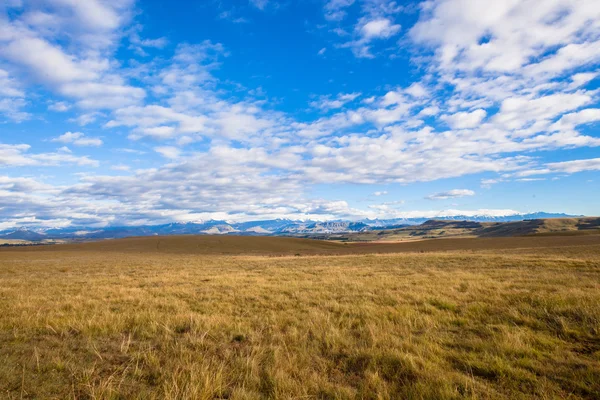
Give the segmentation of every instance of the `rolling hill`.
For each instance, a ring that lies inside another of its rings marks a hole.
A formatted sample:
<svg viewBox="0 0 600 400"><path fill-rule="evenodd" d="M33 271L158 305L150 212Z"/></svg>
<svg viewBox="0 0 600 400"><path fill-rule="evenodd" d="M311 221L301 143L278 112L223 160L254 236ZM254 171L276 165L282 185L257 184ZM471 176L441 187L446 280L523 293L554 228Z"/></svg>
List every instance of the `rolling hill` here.
<svg viewBox="0 0 600 400"><path fill-rule="evenodd" d="M488 222L466 221L430 220L420 225L414 226L406 226L393 229L383 229L359 233L313 236L321 239L325 238L346 241L410 241L428 239L479 237L483 238L504 237L514 237L530 235L580 235L600 233L600 218L596 217L578 218L533 219L511 222Z"/></svg>

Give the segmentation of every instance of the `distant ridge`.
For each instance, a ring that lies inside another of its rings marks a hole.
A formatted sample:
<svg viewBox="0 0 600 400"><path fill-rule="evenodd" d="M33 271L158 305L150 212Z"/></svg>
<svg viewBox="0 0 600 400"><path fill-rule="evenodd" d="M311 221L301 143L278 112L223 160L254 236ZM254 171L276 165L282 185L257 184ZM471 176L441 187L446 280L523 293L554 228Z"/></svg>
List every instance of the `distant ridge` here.
<svg viewBox="0 0 600 400"><path fill-rule="evenodd" d="M319 238L353 242L402 242L429 239L499 238L535 236L565 236L600 235L600 217L585 217L581 218L562 218L528 219L520 221L504 222L489 222L441 220L429 220L419 225L405 226L397 228L375 230L359 233L351 233L332 235Z"/></svg>
<svg viewBox="0 0 600 400"><path fill-rule="evenodd" d="M299 236L322 235L346 233L355 233L393 229L424 224L431 224L435 221L468 221L473 223L496 222L512 222L532 220L576 218L580 216L557 213L536 212L534 213L499 216L482 214L473 216L461 215L446 216L442 215L431 218L400 218L381 220L377 219L373 220L367 219L356 221L302 221L283 219L231 223L221 220L214 220L198 223L175 223L156 225L132 226L118 226L101 228L85 227L52 228L32 227L0 231L0 239L26 240L32 242L54 240L93 240L142 236L158 236L195 234L261 236Z"/></svg>
<svg viewBox="0 0 600 400"><path fill-rule="evenodd" d="M425 222L417 227L425 230L442 229L446 230L453 229L461 229L470 231L471 234L480 237L506 237L556 233L563 233L579 231L596 230L600 230L600 217L585 217L581 218L557 218L535 219L528 219L520 221L492 223L469 221L454 221L432 220Z"/></svg>

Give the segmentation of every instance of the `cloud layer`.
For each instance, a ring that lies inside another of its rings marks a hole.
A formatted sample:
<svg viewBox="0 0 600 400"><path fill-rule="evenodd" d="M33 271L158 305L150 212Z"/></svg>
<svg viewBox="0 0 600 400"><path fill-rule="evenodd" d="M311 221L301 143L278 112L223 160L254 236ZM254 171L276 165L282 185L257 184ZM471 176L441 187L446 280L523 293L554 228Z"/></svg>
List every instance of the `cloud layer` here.
<svg viewBox="0 0 600 400"><path fill-rule="evenodd" d="M488 187L502 181L600 170L597 158L545 160L542 154L600 146L597 130L586 129L600 121L599 93L596 82L600 60L600 4L589 0L553 0L481 2L462 0L426 1L411 9L384 0L329 0L320 5L321 30L330 42L315 47L322 59L335 55L351 57L349 62L385 63L402 55L416 68L409 81L373 87L368 91L352 89L310 96L306 102L307 118L280 106L257 88L252 90L222 75L222 67L237 53L215 40L176 43L166 37L145 37L136 17L144 5L125 0L79 2L43 0L36 2L16 2L0 7L0 116L14 127L43 117L39 105L54 118L64 118L80 128L47 134L38 142L14 130L0 138L0 220L5 225L28 223L87 225L183 221L214 218L235 219L292 218L391 218L409 214L398 198L395 205L376 202L364 208L337 196L314 196L311 189L319 185L406 185L481 174L489 175L481 185ZM27 175L19 167L81 168L76 180ZM124 139L132 160L90 156L86 151L123 152L108 144ZM458 199L476 194L470 188L439 191L426 197L432 200ZM252 1L252 12L277 13L271 1ZM365 190L378 198L389 191L369 188ZM147 160L142 168L134 164L135 157ZM49 151L43 143L58 145Z"/></svg>

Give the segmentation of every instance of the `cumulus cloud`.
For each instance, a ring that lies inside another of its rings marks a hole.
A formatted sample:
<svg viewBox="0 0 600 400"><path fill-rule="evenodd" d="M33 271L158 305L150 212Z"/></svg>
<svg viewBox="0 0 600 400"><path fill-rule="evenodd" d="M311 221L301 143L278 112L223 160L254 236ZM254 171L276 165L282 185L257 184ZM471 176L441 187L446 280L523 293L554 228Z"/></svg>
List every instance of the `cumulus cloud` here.
<svg viewBox="0 0 600 400"><path fill-rule="evenodd" d="M56 142L68 144L68 143L72 144L76 146L100 146L104 143L101 139L92 137L86 137L83 133L79 132L66 132L64 134L52 139L51 142Z"/></svg>
<svg viewBox="0 0 600 400"><path fill-rule="evenodd" d="M31 146L26 144L19 144L13 145L0 143L0 167L40 166L57 166L67 164L82 166L90 166L94 167L99 165L98 161L91 159L86 156L74 156L69 152L61 151L54 153L29 153Z"/></svg>
<svg viewBox="0 0 600 400"><path fill-rule="evenodd" d="M43 85L63 96L73 99L81 108L112 108L140 102L146 95L143 89L128 84L125 78L114 68L116 64L111 61L114 40L121 34L119 29L130 20L132 1L102 2L93 0L85 2L68 1L64 2L32 2L24 13L8 13L3 21L3 29L0 35L0 58L13 64ZM64 34L73 39L70 46L61 46L60 40Z"/></svg>
<svg viewBox="0 0 600 400"><path fill-rule="evenodd" d="M390 19L384 18L380 18L378 19L370 20L360 27L361 36L366 40L379 39L385 39L395 35L400 29L400 24L393 24Z"/></svg>
<svg viewBox="0 0 600 400"><path fill-rule="evenodd" d="M423 3L421 19L411 30L411 36L417 41L436 46L436 56L444 67L470 71L480 68L492 72L521 72L523 67L532 66L527 72L532 75L549 70L544 64L554 64L552 69L557 72L587 61L576 56L564 57L562 53L576 50L568 50L568 46L582 46L575 44L579 38L587 37L598 29L600 10L594 0L571 1L535 0L495 2L492 6L485 2L466 2L462 0L440 0L433 2ZM586 52L588 56L597 55L597 52ZM596 45L595 40L585 46ZM556 45L559 49L550 52Z"/></svg>
<svg viewBox="0 0 600 400"><path fill-rule="evenodd" d="M447 191L436 193L425 197L430 200L442 200L451 199L469 196L474 196L475 192L471 190L465 189L455 189Z"/></svg>
<svg viewBox="0 0 600 400"><path fill-rule="evenodd" d="M4 54L10 61L28 69L41 82L56 90L63 95L75 99L82 108L112 108L128 104L135 103L144 98L145 94L143 89L126 85L116 76L106 75L107 60L79 60L74 56L66 54L59 48L39 38L29 38L25 37L9 42L5 49Z"/></svg>
<svg viewBox="0 0 600 400"><path fill-rule="evenodd" d="M395 22L395 16L404 8L393 1L385 0L367 0L357 1L357 6L354 6L355 0L330 0L325 2L324 9L324 17L329 23L339 25L329 30L344 41L340 43L336 43L335 47L351 49L355 57L362 58L376 58L372 48L377 42L382 43L398 35L401 30L401 25ZM340 22L346 23L346 18L351 7L360 11L352 29L339 27Z"/></svg>
<svg viewBox="0 0 600 400"><path fill-rule="evenodd" d="M0 221L2 229L26 225L99 227L109 225L138 224L157 224L171 222L194 222L211 219L238 221L278 218L325 220L341 218L355 219L380 217L399 218L433 218L437 216L510 215L518 214L513 210L432 210L403 212L388 206L372 207L366 211L350 207L346 201L332 201L321 199L306 199L298 196L297 189L280 181L248 181L247 175L224 182L214 179L206 180L210 175L201 174L183 185L181 180L188 172L186 167L173 165L161 171L137 171L134 176L97 176L84 178L80 184L70 187L50 185L38 179L26 178L14 178L0 175ZM160 195L165 191L172 188L171 179L179 179L178 190L169 198ZM276 187L282 191L267 191L272 187ZM182 202L181 207L174 207L175 202ZM203 180L210 184L197 186Z"/></svg>
<svg viewBox="0 0 600 400"><path fill-rule="evenodd" d="M361 58L375 58L371 51L371 43L375 40L383 40L388 39L394 36L400 31L401 27L399 24L394 24L391 19L383 17L375 17L374 19L370 19L370 17L363 17L356 26L354 32L355 39L344 43L338 46L345 48L350 48L356 57Z"/></svg>
<svg viewBox="0 0 600 400"><path fill-rule="evenodd" d="M456 129L461 129L474 128L481 124L482 120L486 117L487 113L484 109L479 109L471 112L458 112L454 114L442 116L441 119L447 123L451 128Z"/></svg>
<svg viewBox="0 0 600 400"><path fill-rule="evenodd" d="M562 115L560 119L550 126L550 130L554 131L558 131L573 130L578 126L584 124L600 121L600 108L589 108L575 112Z"/></svg>
<svg viewBox="0 0 600 400"><path fill-rule="evenodd" d="M161 146L153 148L155 151L163 156L163 157L171 159L176 159L180 157L181 151L177 147L169 146Z"/></svg>

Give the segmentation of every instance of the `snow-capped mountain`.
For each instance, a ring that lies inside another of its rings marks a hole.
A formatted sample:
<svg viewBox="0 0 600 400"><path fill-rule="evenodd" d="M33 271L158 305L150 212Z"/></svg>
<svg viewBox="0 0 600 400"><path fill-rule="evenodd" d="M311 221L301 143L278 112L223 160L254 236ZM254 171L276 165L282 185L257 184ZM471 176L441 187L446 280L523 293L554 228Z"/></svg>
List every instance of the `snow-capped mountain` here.
<svg viewBox="0 0 600 400"><path fill-rule="evenodd" d="M330 222L312 222L301 224L292 224L282 229L279 233L283 234L287 233L294 234L327 233L359 232L369 230L369 225L362 222L328 221Z"/></svg>
<svg viewBox="0 0 600 400"><path fill-rule="evenodd" d="M39 232L25 228L20 228L13 231L4 232L3 234L0 234L0 238L7 239L19 240L34 241L39 241L49 238L43 233Z"/></svg>
<svg viewBox="0 0 600 400"><path fill-rule="evenodd" d="M483 213L479 215L438 215L431 217L398 218L381 220L377 219L372 220L368 219L357 221L298 221L283 219L230 223L226 221L218 221L214 220L195 223L174 223L158 225L132 226L120 226L100 228L84 227L53 228L33 227L22 227L17 229L0 231L0 239L17 239L35 242L44 240L61 239L97 239L120 238L134 236L201 234L223 235L227 234L244 235L296 235L329 234L353 232L361 232L371 230L391 229L409 225L419 225L429 220L492 222L508 222L535 219L577 217L579 216L556 213L535 212L526 214L490 215Z"/></svg>

